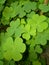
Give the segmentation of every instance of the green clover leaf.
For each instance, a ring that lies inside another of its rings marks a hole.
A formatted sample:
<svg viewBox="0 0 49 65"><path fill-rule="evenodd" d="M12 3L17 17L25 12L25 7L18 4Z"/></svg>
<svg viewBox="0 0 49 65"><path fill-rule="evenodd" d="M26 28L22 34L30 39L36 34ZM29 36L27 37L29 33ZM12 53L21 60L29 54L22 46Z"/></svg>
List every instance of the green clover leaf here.
<svg viewBox="0 0 49 65"><path fill-rule="evenodd" d="M37 60L38 61L34 61L33 64L34 65L41 65L41 63Z"/></svg>
<svg viewBox="0 0 49 65"><path fill-rule="evenodd" d="M30 46L29 53L29 60L33 62L33 60L36 60L37 58L37 53L36 53L34 48L31 44Z"/></svg>
<svg viewBox="0 0 49 65"><path fill-rule="evenodd" d="M29 33L25 33L21 36L25 39L28 40L30 39L30 37Z"/></svg>
<svg viewBox="0 0 49 65"><path fill-rule="evenodd" d="M41 45L37 45L35 49L36 52L41 54L42 52L42 48L39 46Z"/></svg>
<svg viewBox="0 0 49 65"><path fill-rule="evenodd" d="M15 33L15 37L19 37L25 32L24 25L21 25L16 29Z"/></svg>
<svg viewBox="0 0 49 65"><path fill-rule="evenodd" d="M44 4L40 4L39 7L39 9L43 12L48 12L49 10L49 4L48 6Z"/></svg>
<svg viewBox="0 0 49 65"><path fill-rule="evenodd" d="M49 27L47 30L42 33L38 33L36 37L35 38L35 43L37 44L46 45L47 44L47 40L49 40Z"/></svg>
<svg viewBox="0 0 49 65"><path fill-rule="evenodd" d="M3 17L5 17L7 21L8 20L9 20L11 16L13 11L12 7L7 7L9 6L5 7L5 8L2 14L3 14Z"/></svg>
<svg viewBox="0 0 49 65"><path fill-rule="evenodd" d="M32 10L36 10L37 7L36 4L37 6L36 2L31 2L29 1L25 3L23 9L28 13Z"/></svg>
<svg viewBox="0 0 49 65"><path fill-rule="evenodd" d="M14 39L16 40L14 42L12 38L13 37L9 37L6 39L6 41L2 46L3 53L3 57L8 60L12 60L13 58L14 61L18 61L22 59L22 54L20 53L24 53L26 49L26 48L25 44L24 44L22 39L18 37ZM19 41L19 42L18 43L18 41Z"/></svg>
<svg viewBox="0 0 49 65"><path fill-rule="evenodd" d="M7 32L8 36L11 36L15 33L16 29L20 24L20 20L18 19L14 21L11 21L10 26L11 27L7 28Z"/></svg>
<svg viewBox="0 0 49 65"><path fill-rule="evenodd" d="M47 18L43 15L39 16L38 14L34 14L31 19L27 19L27 23L29 24L31 29L30 30L30 34L33 36L37 35L36 34L36 29L37 31L38 32L42 32L46 29L48 28L48 23L46 22ZM37 19L38 19L38 20L37 21Z"/></svg>
<svg viewBox="0 0 49 65"><path fill-rule="evenodd" d="M32 17L27 19L27 23L26 23L24 28L25 30L24 34L22 36L24 39L29 40L30 39L30 35L31 36L35 37L37 33L37 32L41 32L40 33L47 29L48 27L48 23L45 21L47 20L46 16L42 15L39 16L38 14L34 14ZM38 20L37 21L37 19L38 19ZM27 37L28 37L28 38L27 39Z"/></svg>

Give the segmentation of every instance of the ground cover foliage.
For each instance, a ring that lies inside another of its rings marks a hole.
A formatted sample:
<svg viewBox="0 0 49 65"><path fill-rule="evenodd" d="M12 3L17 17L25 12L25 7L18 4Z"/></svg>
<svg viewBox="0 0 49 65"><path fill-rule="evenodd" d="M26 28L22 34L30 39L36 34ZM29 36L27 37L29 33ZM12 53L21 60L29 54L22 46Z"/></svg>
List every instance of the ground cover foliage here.
<svg viewBox="0 0 49 65"><path fill-rule="evenodd" d="M49 0L0 0L0 65L49 65Z"/></svg>

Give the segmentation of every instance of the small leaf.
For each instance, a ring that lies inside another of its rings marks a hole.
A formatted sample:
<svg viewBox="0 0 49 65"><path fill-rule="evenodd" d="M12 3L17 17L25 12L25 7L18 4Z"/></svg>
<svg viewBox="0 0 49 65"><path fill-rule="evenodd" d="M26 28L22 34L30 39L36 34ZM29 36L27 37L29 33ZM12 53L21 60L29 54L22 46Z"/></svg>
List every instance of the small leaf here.
<svg viewBox="0 0 49 65"><path fill-rule="evenodd" d="M28 33L30 30L30 25L28 24L25 25L25 29Z"/></svg>
<svg viewBox="0 0 49 65"><path fill-rule="evenodd" d="M22 36L24 39L29 40L30 38L30 34L26 33L25 32Z"/></svg>
<svg viewBox="0 0 49 65"><path fill-rule="evenodd" d="M31 44L30 46L29 55L29 60L33 62L33 60L36 60L37 58L37 53L36 53L34 48Z"/></svg>
<svg viewBox="0 0 49 65"><path fill-rule="evenodd" d="M49 7L48 6L44 4L40 4L39 7L39 9L43 12L48 12L49 11Z"/></svg>
<svg viewBox="0 0 49 65"><path fill-rule="evenodd" d="M42 31L48 28L48 23L46 22L44 22L39 25L41 26L38 26L38 30L37 28L38 32L44 32Z"/></svg>
<svg viewBox="0 0 49 65"><path fill-rule="evenodd" d="M10 25L11 26L7 28L7 32L8 36L11 36L15 33L16 29L20 24L20 20L18 19L14 21L11 21ZM14 29L13 30L13 28L14 28Z"/></svg>
<svg viewBox="0 0 49 65"><path fill-rule="evenodd" d="M23 9L28 13L32 10L36 10L37 6L36 8L36 3L35 2L31 2L29 1L25 3Z"/></svg>
<svg viewBox="0 0 49 65"><path fill-rule="evenodd" d="M36 29L34 28L33 27L30 31L30 35L35 36L36 36Z"/></svg>
<svg viewBox="0 0 49 65"><path fill-rule="evenodd" d="M38 44L35 49L36 52L38 53L42 53L42 49Z"/></svg>
<svg viewBox="0 0 49 65"><path fill-rule="evenodd" d="M34 61L33 64L34 65L41 65L41 63L37 60L38 61Z"/></svg>
<svg viewBox="0 0 49 65"><path fill-rule="evenodd" d="M13 10L12 7L5 7L4 12L3 10L3 15L6 19L10 19L11 15Z"/></svg>
<svg viewBox="0 0 49 65"><path fill-rule="evenodd" d="M20 25L17 29L16 27L15 36L15 37L19 37L24 33L25 29L24 30L24 25Z"/></svg>
<svg viewBox="0 0 49 65"><path fill-rule="evenodd" d="M23 19L21 19L21 24L26 24L25 20Z"/></svg>
<svg viewBox="0 0 49 65"><path fill-rule="evenodd" d="M18 37L19 38L16 38L14 43L16 47L17 51L22 53L25 52L26 48L25 44L24 44L22 39ZM19 39L19 43L18 41ZM18 50L18 48L19 48L19 49Z"/></svg>
<svg viewBox="0 0 49 65"><path fill-rule="evenodd" d="M11 65L15 65L15 61L12 60L8 63Z"/></svg>
<svg viewBox="0 0 49 65"><path fill-rule="evenodd" d="M17 50L16 52L12 52L14 53L12 57L14 60L15 61L20 61L22 58L22 54L20 54Z"/></svg>

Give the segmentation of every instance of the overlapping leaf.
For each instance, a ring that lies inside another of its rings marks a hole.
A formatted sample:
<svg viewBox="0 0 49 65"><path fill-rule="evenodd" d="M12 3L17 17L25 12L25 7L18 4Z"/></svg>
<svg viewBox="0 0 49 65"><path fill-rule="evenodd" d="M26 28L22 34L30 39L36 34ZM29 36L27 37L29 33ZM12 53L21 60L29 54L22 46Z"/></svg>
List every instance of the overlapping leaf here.
<svg viewBox="0 0 49 65"><path fill-rule="evenodd" d="M49 3L48 5L42 4L44 0L40 0L37 2L34 1L32 2L28 0L29 1L21 1L23 0L19 1L21 0L17 1L13 0L1 0L0 3L0 11L2 16L0 16L1 18L0 17L1 21L2 24L0 25L2 26L10 24L9 28L7 25L7 29L2 33L2 32L1 30L0 39L0 64L3 65L3 61L2 63L3 57L5 60L9 60L4 62L6 62L5 65L10 65L8 64L13 65L14 65L16 64L12 61L18 61L22 59L22 53L26 52L24 51L27 50L29 52L28 55L27 59L29 60L28 63L29 61L28 65L30 62L34 65L41 65L41 64L38 59L38 54L41 54L43 50L42 50L41 46L43 46L47 44L47 40L49 40L49 27L48 29L49 25L49 18L43 15L34 14L36 13L40 13L39 10L40 10L44 13L49 12ZM27 47L28 49L27 49L26 50L26 46L23 42L24 42L28 45L30 45L29 49L28 47ZM4 5L5 1L6 1L5 8ZM19 17L21 19L16 19ZM27 62L26 59L25 61ZM37 7L38 5L38 9ZM4 6L4 9L3 8ZM25 38L25 41L24 40ZM9 61L11 62L8 62Z"/></svg>
<svg viewBox="0 0 49 65"><path fill-rule="evenodd" d="M19 15L20 19L21 18L27 14L25 13L23 7L22 9L22 5L19 4L18 6L17 2L16 2L12 4L11 5L12 9L13 7L13 12L11 17L15 17L15 16Z"/></svg>
<svg viewBox="0 0 49 65"><path fill-rule="evenodd" d="M10 36L15 35L13 36L17 37L21 36L24 31L24 25L22 25L24 24L20 25L20 20L18 19L15 21L11 21L10 26L11 27L7 28L7 35ZM23 22L23 21L22 20L22 22Z"/></svg>
<svg viewBox="0 0 49 65"><path fill-rule="evenodd" d="M36 48L38 48L35 50L39 50L37 49L41 50L39 49L41 47L38 45L42 45L42 46L47 44L47 40L49 40L49 29L47 29L47 30L41 33L38 33L36 37L34 38L33 38L26 43L30 43L31 46ZM42 53L42 48L41 51ZM35 47L35 46L36 46L37 47ZM40 54L40 51L39 52Z"/></svg>
<svg viewBox="0 0 49 65"><path fill-rule="evenodd" d="M49 5L44 4L40 4L39 7L39 9L43 12L48 12L49 10Z"/></svg>
<svg viewBox="0 0 49 65"><path fill-rule="evenodd" d="M12 7L5 7L4 11L3 12L3 17L7 18L6 19L6 20L10 19L11 15L12 15L13 11Z"/></svg>
<svg viewBox="0 0 49 65"><path fill-rule="evenodd" d="M36 53L41 54L43 51L40 45L44 46L45 45L47 44L47 40L49 40L49 27L48 29L41 33L38 33L36 37L35 35L35 38L33 38L26 43L29 45L30 45L29 54L29 58L33 63L34 64L36 65L37 64L41 65L40 61L38 64L38 61L36 62L37 61L33 61L33 59L37 59L38 54L37 56ZM33 51L34 49L34 53Z"/></svg>
<svg viewBox="0 0 49 65"><path fill-rule="evenodd" d="M27 33L29 34L28 37L29 38L28 41L30 38L29 35L33 36L34 36L38 33L36 32L42 32L48 28L48 24L46 20L48 19L43 15L39 16L38 14L34 14L32 17L27 19L27 24L25 25L25 29L26 33L23 34L24 35ZM25 38L23 35L22 37ZM38 19L38 20L37 21L37 19Z"/></svg>
<svg viewBox="0 0 49 65"><path fill-rule="evenodd" d="M37 8L36 4L37 6L36 2L31 2L29 1L25 3L23 9L28 13L32 10L36 10Z"/></svg>
<svg viewBox="0 0 49 65"><path fill-rule="evenodd" d="M37 53L36 53L34 48L31 43L29 51L29 57L28 57L31 62L32 62L37 59Z"/></svg>
<svg viewBox="0 0 49 65"><path fill-rule="evenodd" d="M6 19L9 19L15 17L15 16L19 15L20 18L24 17L26 15L26 12L29 13L31 10L36 10L37 9L37 6L36 6L37 5L36 2L30 2L30 1L26 2L23 3L23 7L22 7L22 4L19 3L19 5L18 5L18 2L15 2L10 5L10 7L6 6L3 12L3 17L5 17ZM25 11L27 11L25 12Z"/></svg>
<svg viewBox="0 0 49 65"><path fill-rule="evenodd" d="M8 60L15 59L13 60L18 61L22 59L22 54L20 53L24 53L26 49L26 48L25 44L24 44L22 39L18 37L16 38L15 39L14 43L12 37L10 37L6 39L6 41L2 46L3 53L3 57ZM19 39L19 43L18 41Z"/></svg>
<svg viewBox="0 0 49 65"><path fill-rule="evenodd" d="M36 52L41 54L42 52L42 48L39 46L41 45L37 45L35 48L35 50Z"/></svg>

